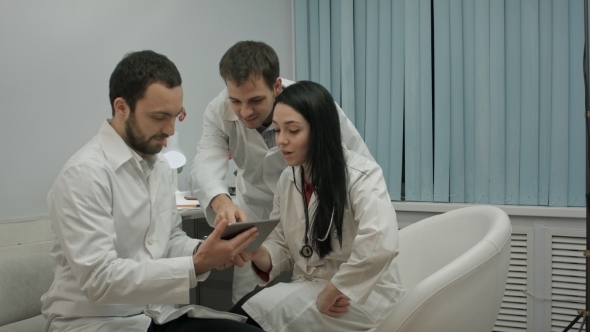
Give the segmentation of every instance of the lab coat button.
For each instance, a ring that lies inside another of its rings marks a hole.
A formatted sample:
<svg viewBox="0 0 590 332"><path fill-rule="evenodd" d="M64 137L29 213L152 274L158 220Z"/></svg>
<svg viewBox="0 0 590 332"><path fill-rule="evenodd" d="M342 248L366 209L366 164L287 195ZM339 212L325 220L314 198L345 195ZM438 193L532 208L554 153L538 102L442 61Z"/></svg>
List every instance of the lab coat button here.
<svg viewBox="0 0 590 332"><path fill-rule="evenodd" d="M147 243L150 245L154 244L153 243L153 239L151 237L147 239Z"/></svg>

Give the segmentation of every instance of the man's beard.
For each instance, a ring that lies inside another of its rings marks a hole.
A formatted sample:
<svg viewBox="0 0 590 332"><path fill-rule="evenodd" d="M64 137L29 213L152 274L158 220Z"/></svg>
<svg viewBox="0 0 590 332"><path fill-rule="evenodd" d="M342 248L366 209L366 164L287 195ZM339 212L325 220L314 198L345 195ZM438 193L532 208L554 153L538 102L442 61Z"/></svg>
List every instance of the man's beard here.
<svg viewBox="0 0 590 332"><path fill-rule="evenodd" d="M163 149L163 145L155 144L151 145L149 144L152 138L166 138L169 136L165 134L156 136L156 135L146 139L137 122L134 112L131 112L129 117L125 123L125 132L127 139L128 143L130 147L142 154L147 155L154 155L158 153Z"/></svg>

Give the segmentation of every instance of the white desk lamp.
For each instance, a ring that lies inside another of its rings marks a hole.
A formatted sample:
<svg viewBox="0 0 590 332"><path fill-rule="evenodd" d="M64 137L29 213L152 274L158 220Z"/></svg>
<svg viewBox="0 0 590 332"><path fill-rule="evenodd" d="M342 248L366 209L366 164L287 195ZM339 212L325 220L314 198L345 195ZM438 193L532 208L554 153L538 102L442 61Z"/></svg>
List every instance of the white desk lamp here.
<svg viewBox="0 0 590 332"><path fill-rule="evenodd" d="M182 171L182 167L186 164L186 158L183 152L180 148L179 143L180 140L178 131L175 131L174 135L167 138L167 145L164 149L163 153L171 168L171 172L172 176L173 184L176 192L178 192L178 172Z"/></svg>

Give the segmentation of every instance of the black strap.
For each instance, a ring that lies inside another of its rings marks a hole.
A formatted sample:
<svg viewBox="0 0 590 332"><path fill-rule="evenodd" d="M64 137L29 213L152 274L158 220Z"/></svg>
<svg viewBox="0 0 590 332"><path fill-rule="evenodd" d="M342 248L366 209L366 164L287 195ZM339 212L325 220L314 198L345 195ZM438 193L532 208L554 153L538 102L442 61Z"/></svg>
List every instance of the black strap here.
<svg viewBox="0 0 590 332"><path fill-rule="evenodd" d="M304 169L305 168L301 167L301 182L302 190L300 190L303 199L306 224L304 237L305 245L302 246L300 250L300 255L305 258L310 258L313 254L313 249L309 243L309 229L310 225L309 221L308 206L304 183ZM295 182L296 184L296 177Z"/></svg>

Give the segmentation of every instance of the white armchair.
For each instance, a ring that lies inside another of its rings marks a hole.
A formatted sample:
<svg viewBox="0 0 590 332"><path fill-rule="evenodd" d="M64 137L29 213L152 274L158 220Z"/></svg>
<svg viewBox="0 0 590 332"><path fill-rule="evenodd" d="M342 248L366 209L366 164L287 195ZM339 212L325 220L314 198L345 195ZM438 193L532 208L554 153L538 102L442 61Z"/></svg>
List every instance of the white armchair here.
<svg viewBox="0 0 590 332"><path fill-rule="evenodd" d="M488 332L492 331L498 315L505 290L509 266L511 225L508 216L499 208L488 206L475 206L455 210L416 222L400 231L400 253L397 259L402 283L408 291L405 297L397 304L392 313L376 331L398 332L413 331L427 332L432 331L472 332L483 331Z"/></svg>

